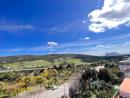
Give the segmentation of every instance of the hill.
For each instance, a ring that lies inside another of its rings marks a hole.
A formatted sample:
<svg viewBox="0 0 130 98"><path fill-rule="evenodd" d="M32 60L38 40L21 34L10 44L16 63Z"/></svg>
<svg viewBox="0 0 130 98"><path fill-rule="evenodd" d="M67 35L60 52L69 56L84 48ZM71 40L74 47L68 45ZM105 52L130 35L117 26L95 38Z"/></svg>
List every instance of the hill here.
<svg viewBox="0 0 130 98"><path fill-rule="evenodd" d="M120 54L116 52L112 52L110 53L106 53L105 56L119 56Z"/></svg>
<svg viewBox="0 0 130 98"><path fill-rule="evenodd" d="M61 58L64 59L68 58L68 59L72 58L70 59L80 59L84 62L91 62L101 60L110 60L114 59L117 60L121 60L125 57L130 55L111 56L93 56L89 55L77 54L52 54L50 55L24 55L14 56L0 57L0 64L13 63L27 61L43 60L50 62L54 62L56 60Z"/></svg>

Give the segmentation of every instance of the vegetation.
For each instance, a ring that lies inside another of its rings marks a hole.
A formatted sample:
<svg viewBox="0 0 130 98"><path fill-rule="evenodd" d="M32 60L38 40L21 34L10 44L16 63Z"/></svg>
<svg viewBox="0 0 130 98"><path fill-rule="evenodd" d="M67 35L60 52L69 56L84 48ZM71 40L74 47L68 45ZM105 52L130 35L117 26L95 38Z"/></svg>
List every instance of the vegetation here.
<svg viewBox="0 0 130 98"><path fill-rule="evenodd" d="M2 64L0 65L1 69L11 69L16 70L21 69L34 68L42 68L42 67L51 65L51 63L47 61L43 60L37 60L35 61L25 61L21 62L11 63Z"/></svg>
<svg viewBox="0 0 130 98"><path fill-rule="evenodd" d="M0 95L3 96L7 95L7 94L11 96L13 96L17 95L22 92L25 92L30 90L30 87L36 88L34 87L41 87L39 88L43 87L47 89L49 89L53 87L55 85L59 85L65 82L65 79L70 77L74 70L68 63L65 67L61 65L60 66L56 66L52 68L47 68L42 71L39 74L39 71L36 75L36 72L32 72L28 73L30 72L20 73L15 71L6 73L1 73L0 75L0 79L1 83L5 85L4 88L5 89L0 89ZM0 85L0 86L4 86L2 85Z"/></svg>
<svg viewBox="0 0 130 98"><path fill-rule="evenodd" d="M92 56L88 55L76 54L52 54L50 55L45 55L41 56L43 55L38 56L32 55L28 55L14 56L4 57L0 57L0 64L11 63L22 62L29 61L44 60L49 62L53 62L57 59L61 58L65 59L67 58L71 59L69 58L76 59L80 59L84 62L92 62L105 60L116 61L121 60L125 57L130 55L113 56L105 56L107 57L103 56L105 57Z"/></svg>
<svg viewBox="0 0 130 98"><path fill-rule="evenodd" d="M22 56L6 57L0 58L0 70L5 70L9 69L14 70L20 69L35 68L43 68L43 70L22 71L18 72L19 71L13 71L4 73L0 73L0 97L3 96L8 96L8 98L12 96L18 95L19 93L29 91L36 87L41 88L51 89L55 85L59 85L63 84L66 80L70 78L70 77L74 72L77 75L73 77L77 77L79 72L81 76L77 78L75 82L70 88L69 92L71 98L89 98L93 97L98 98L111 98L111 97L115 91L114 86L120 84L122 80L120 80L120 72L118 66L118 61L124 58L123 56L115 57L98 57L94 56L82 55L76 54L78 55L69 54L65 54L63 55L57 55L37 56ZM105 68L98 71L94 70L96 69L94 68L98 66L105 66Z"/></svg>
<svg viewBox="0 0 130 98"><path fill-rule="evenodd" d="M89 98L93 97L98 98L111 98L114 94L115 90L113 89L114 85L118 85L119 83L119 81L117 81L117 78L114 77L118 77L118 80L119 79L118 75L115 75L119 73L119 71L114 72L115 68L119 68L114 66L114 70L112 68L108 70L109 69L100 69L100 71L98 72L92 68L89 68L85 69L85 72L81 73L80 72L81 76L81 77L77 79L78 81L77 83L77 81L71 86L70 90L70 94L69 94L71 98Z"/></svg>

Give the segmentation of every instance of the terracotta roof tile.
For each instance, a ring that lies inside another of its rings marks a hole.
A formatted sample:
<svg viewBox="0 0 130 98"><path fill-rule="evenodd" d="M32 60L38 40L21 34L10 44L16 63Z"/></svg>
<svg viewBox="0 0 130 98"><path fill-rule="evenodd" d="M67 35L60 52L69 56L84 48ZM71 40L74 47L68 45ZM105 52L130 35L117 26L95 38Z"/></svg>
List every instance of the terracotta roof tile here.
<svg viewBox="0 0 130 98"><path fill-rule="evenodd" d="M130 93L130 78L125 78L120 87L120 90L125 92Z"/></svg>

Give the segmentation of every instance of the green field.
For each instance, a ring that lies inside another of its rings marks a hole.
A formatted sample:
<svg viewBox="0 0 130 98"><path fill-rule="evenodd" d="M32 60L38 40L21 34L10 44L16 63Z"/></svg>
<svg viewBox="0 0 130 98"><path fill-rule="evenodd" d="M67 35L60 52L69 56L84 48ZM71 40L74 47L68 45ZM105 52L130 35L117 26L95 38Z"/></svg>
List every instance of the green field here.
<svg viewBox="0 0 130 98"><path fill-rule="evenodd" d="M58 60L57 60L53 63L57 65L67 63L71 64L72 63L76 65L83 64L84 64L86 63L81 60L82 59L77 59L69 58L71 59Z"/></svg>
<svg viewBox="0 0 130 98"><path fill-rule="evenodd" d="M16 69L29 68L41 67L50 65L51 63L47 61L43 60L37 60L35 61L27 61L14 63L2 64L0 65L3 66L5 68L12 69Z"/></svg>
<svg viewBox="0 0 130 98"><path fill-rule="evenodd" d="M79 64L85 64L85 62L84 62L80 59L68 59L67 63L68 62L69 63L73 63L78 65Z"/></svg>
<svg viewBox="0 0 130 98"><path fill-rule="evenodd" d="M80 59L75 59L69 58L71 59L59 59L61 60L57 59L56 58L55 62L53 62L53 63L48 61L42 60L28 61L18 62L14 63L0 64L0 66L6 68L7 69L11 69L15 70L18 69L33 68L39 68L44 66L48 66L54 64L58 65L68 63L72 63L77 65L80 64L85 64L85 62L84 62Z"/></svg>

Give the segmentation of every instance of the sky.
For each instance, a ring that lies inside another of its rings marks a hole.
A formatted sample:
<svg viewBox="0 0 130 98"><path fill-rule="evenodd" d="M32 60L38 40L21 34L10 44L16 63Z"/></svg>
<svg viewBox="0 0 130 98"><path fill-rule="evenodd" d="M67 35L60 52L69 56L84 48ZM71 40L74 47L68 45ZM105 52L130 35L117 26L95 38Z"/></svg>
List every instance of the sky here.
<svg viewBox="0 0 130 98"><path fill-rule="evenodd" d="M130 0L1 0L0 3L0 56L23 55L35 55L58 54L71 53L78 54L99 55L103 55L106 53L116 52L122 54L130 54L130 12L129 14L130 8Z"/></svg>

